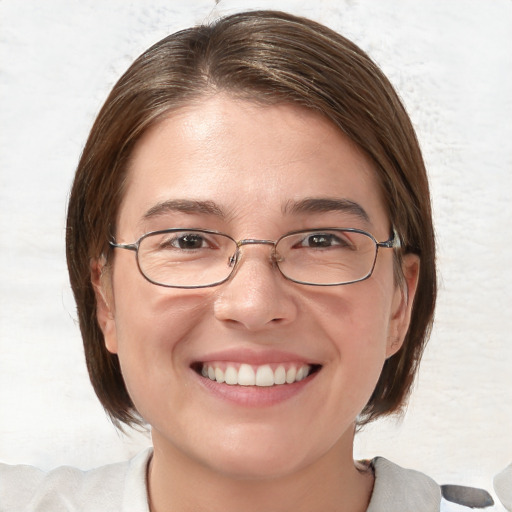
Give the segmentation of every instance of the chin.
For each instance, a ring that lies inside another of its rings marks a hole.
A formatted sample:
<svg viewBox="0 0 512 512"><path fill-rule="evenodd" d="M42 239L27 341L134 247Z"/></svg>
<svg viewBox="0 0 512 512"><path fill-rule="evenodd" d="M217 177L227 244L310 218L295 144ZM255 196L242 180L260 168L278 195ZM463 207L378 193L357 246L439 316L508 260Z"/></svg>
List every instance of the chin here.
<svg viewBox="0 0 512 512"><path fill-rule="evenodd" d="M238 432L237 436L228 436L222 440L218 438L209 455L207 464L218 473L230 478L240 480L260 480L281 478L299 471L308 465L314 457L311 453L305 451L303 439L299 441L292 435L282 432L267 432L256 429L248 429L252 432ZM317 451L322 452L319 446Z"/></svg>

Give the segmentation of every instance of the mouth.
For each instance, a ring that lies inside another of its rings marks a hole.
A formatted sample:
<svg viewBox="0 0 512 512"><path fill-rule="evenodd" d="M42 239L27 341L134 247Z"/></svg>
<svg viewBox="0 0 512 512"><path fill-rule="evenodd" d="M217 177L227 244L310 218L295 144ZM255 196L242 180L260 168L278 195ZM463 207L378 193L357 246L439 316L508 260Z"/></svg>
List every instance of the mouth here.
<svg viewBox="0 0 512 512"><path fill-rule="evenodd" d="M254 365L246 363L218 361L196 362L191 366L194 371L202 377L221 384L226 384L230 386L259 387L265 388L290 385L304 380L316 373L321 369L321 365L315 364L293 363L273 363L258 365Z"/></svg>

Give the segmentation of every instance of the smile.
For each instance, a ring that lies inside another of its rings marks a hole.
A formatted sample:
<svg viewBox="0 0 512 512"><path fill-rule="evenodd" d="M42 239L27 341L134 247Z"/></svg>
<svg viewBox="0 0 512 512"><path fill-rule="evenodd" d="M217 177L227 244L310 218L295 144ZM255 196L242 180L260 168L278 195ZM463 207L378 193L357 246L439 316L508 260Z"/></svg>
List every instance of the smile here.
<svg viewBox="0 0 512 512"><path fill-rule="evenodd" d="M202 364L200 372L202 376L218 383L224 383L230 385L267 387L284 385L302 381L314 372L318 370L318 365L298 364L274 364L252 365L244 363L209 362Z"/></svg>

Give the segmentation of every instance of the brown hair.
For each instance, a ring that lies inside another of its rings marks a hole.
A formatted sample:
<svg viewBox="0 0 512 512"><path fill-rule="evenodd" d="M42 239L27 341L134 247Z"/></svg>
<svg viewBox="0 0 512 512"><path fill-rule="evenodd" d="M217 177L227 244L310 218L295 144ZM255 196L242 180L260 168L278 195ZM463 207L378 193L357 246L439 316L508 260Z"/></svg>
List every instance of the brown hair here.
<svg viewBox="0 0 512 512"><path fill-rule="evenodd" d="M401 350L386 361L375 390L360 416L360 424L366 423L379 416L400 410L408 395L431 327L436 294L435 249L427 175L415 133L405 109L390 83L370 58L353 43L324 26L310 20L275 11L253 11L225 17L210 25L204 25L178 32L155 44L138 58L115 85L96 119L78 166L69 202L66 239L68 268L77 306L88 369L96 394L116 425L141 423L126 389L117 356L108 352L96 316L96 302L91 280L91 262L108 253L108 239L115 227L115 219L123 194L127 162L134 146L144 132L164 115L206 94L223 91L254 101L266 103L292 102L317 111L329 119L364 151L373 162L391 222L401 237L403 251L420 254L421 262L418 288L414 302L410 327Z"/></svg>

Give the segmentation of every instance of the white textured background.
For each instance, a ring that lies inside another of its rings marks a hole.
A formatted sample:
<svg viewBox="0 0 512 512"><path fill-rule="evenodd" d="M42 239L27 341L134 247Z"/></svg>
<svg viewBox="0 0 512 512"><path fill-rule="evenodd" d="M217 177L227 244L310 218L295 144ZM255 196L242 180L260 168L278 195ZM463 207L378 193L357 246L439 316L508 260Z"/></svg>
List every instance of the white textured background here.
<svg viewBox="0 0 512 512"><path fill-rule="evenodd" d="M92 391L86 373L64 259L64 221L67 196L75 166L92 121L113 83L139 53L168 33L223 13L250 7L279 8L318 19L353 39L381 65L401 94L416 125L430 174L439 247L440 289L436 325L406 417L401 421L378 422L360 435L356 443L357 457L385 456L398 463L427 472L441 483L459 483L490 488L492 476L512 461L512 168L512 0L394 0L238 1L190 0L184 1L0 0L0 460L12 463L30 463L46 468L66 463L85 468L127 458L149 442L145 436L123 437L109 424Z"/></svg>

